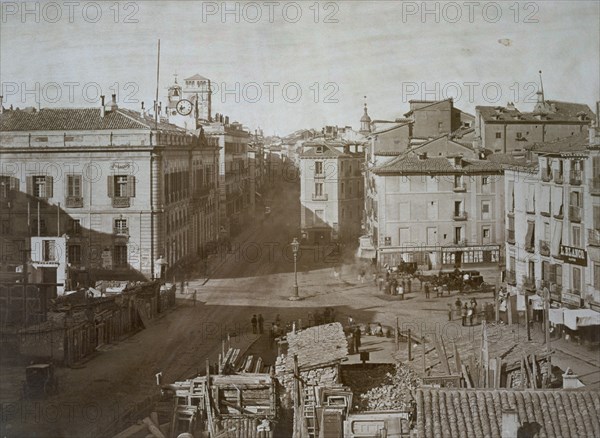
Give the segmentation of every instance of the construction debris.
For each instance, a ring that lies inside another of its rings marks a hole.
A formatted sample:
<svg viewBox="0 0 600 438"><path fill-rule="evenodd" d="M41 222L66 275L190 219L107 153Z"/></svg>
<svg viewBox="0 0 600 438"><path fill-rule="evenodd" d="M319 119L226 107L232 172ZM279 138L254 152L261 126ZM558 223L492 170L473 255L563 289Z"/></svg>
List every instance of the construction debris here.
<svg viewBox="0 0 600 438"><path fill-rule="evenodd" d="M354 409L358 411L403 410L402 411L410 409L413 401L413 397L411 393L422 385L422 379L408 366L399 362L396 366L394 374L387 373L386 382L380 386L371 389L357 398L359 399L355 403Z"/></svg>

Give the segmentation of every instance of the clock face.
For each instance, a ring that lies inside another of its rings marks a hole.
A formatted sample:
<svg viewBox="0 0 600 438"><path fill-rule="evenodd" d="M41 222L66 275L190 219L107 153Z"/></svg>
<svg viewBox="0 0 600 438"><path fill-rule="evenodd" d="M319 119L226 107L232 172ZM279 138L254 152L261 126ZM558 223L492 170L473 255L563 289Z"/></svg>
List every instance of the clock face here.
<svg viewBox="0 0 600 438"><path fill-rule="evenodd" d="M188 101L190 100L183 99L177 103L176 108L178 113L184 116L185 116L189 115L192 111L193 107L192 102Z"/></svg>

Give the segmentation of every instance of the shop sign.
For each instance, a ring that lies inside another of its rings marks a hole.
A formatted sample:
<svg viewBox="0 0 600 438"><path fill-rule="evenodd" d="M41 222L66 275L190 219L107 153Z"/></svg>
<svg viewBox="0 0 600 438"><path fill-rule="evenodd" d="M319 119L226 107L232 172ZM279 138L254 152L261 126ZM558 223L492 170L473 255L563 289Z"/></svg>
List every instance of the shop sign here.
<svg viewBox="0 0 600 438"><path fill-rule="evenodd" d="M580 248L563 245L561 243L560 247L559 258L563 260L564 262L581 266L587 266L587 254L585 250Z"/></svg>

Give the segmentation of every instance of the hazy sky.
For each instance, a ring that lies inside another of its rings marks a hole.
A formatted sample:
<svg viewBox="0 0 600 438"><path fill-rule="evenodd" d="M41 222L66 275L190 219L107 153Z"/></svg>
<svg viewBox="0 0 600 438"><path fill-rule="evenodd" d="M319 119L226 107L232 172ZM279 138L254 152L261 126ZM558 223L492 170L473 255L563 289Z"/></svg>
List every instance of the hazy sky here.
<svg viewBox="0 0 600 438"><path fill-rule="evenodd" d="M252 128L263 127L266 134L286 134L294 130L331 124L358 126L365 94L372 119L394 119L407 111L409 99L433 99L455 96L456 106L473 114L476 105L496 105L514 101L520 110L531 110L538 81L538 70L542 70L546 98L588 103L591 108L600 97L600 2L441 2L359 1L323 2L204 2L188 1L86 2L2 2L0 25L0 78L6 106L71 106L97 106L98 87L108 96L117 90L122 106L138 109L142 100L149 104L155 99L157 40L161 39L160 100L166 102L166 90L176 71L180 79L198 73L211 79L216 87L212 111L224 113Z"/></svg>

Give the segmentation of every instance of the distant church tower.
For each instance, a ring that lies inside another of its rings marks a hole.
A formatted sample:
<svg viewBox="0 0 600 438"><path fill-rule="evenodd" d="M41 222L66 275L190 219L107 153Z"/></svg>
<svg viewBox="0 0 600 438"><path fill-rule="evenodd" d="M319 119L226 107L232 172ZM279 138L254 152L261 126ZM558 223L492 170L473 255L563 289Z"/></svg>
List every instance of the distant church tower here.
<svg viewBox="0 0 600 438"><path fill-rule="evenodd" d="M360 120L361 126L359 133L365 135L371 133L371 119L368 114L367 104L365 100L364 107L364 113ZM365 99L366 101L366 97L365 95Z"/></svg>
<svg viewBox="0 0 600 438"><path fill-rule="evenodd" d="M212 96L211 83L210 79L204 77L198 74L194 75L194 76L184 79L183 98L189 100L194 103L195 108L197 108L197 116L198 120L208 121L212 121L211 94Z"/></svg>

